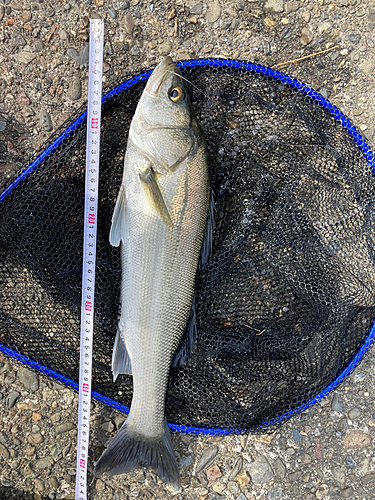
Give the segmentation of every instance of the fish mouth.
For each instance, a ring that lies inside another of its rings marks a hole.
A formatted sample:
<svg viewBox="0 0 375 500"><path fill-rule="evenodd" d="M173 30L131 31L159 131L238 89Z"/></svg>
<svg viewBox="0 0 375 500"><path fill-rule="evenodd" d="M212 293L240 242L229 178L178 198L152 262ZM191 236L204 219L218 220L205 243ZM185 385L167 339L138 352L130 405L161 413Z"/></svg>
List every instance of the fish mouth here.
<svg viewBox="0 0 375 500"><path fill-rule="evenodd" d="M158 64L150 76L145 89L147 93L151 95L156 97L164 80L168 74L168 73L173 72L178 74L180 72L170 56L167 56Z"/></svg>

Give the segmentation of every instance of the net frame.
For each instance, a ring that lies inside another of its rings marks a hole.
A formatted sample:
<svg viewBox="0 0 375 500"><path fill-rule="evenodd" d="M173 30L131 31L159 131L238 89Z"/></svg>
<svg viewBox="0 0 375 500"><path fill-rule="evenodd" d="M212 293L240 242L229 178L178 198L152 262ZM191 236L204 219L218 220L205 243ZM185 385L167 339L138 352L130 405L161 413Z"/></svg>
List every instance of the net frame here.
<svg viewBox="0 0 375 500"><path fill-rule="evenodd" d="M352 138L357 145L375 175L375 158L369 146L356 128L344 114L320 94L305 84L296 79L266 67L239 60L211 58L182 61L175 64L181 69L207 66L216 67L244 69L248 71L272 78L290 86L305 95L310 97L321 107L328 111L341 125ZM316 396L311 398L305 403L268 421L263 422L260 427L264 430L279 424L294 415L302 412L326 396L340 384L354 369L359 363L369 348L375 337L375 319L370 330L361 346L352 359L336 378ZM87 111L85 111L69 125L64 124L55 132L52 142L40 152L36 156L6 189L0 194L0 203L7 199L27 177L31 175L45 159L64 143L87 119ZM0 344L0 351L9 356L40 372L45 374L66 385L78 390L78 382L10 348L4 344ZM170 430L190 434L222 435L247 432L249 429L241 429L214 427L195 427L169 423ZM147 79L153 71L148 70L125 81L103 95L102 104L106 103L114 96ZM92 397L113 408L125 413L129 413L129 407L114 400L97 391L92 391Z"/></svg>

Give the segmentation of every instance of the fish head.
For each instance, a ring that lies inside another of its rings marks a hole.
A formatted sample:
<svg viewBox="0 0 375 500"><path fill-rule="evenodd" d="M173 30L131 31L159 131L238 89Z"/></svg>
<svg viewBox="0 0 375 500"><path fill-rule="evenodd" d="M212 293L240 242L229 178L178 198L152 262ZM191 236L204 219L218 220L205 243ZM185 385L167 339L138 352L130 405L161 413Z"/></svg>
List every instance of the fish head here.
<svg viewBox="0 0 375 500"><path fill-rule="evenodd" d="M199 130L186 88L179 69L168 55L159 63L150 76L139 102L129 130L129 138L136 147L144 154L151 164L154 171L160 174L168 173L176 168L188 155L197 142Z"/></svg>

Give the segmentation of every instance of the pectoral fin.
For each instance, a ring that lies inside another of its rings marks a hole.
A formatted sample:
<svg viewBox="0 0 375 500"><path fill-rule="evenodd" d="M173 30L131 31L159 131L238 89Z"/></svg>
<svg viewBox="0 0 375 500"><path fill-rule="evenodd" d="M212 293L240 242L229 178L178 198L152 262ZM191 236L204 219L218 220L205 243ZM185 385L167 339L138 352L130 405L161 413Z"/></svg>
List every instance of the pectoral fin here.
<svg viewBox="0 0 375 500"><path fill-rule="evenodd" d="M169 226L173 224L172 223L168 209L165 202L158 183L154 173L152 169L148 167L142 172L139 175L140 180L148 201L152 208L153 208L164 223Z"/></svg>
<svg viewBox="0 0 375 500"><path fill-rule="evenodd" d="M111 245L117 247L121 241L124 241L126 230L126 225L125 221L126 215L126 205L125 188L123 183L120 188L112 218L112 223L110 231L109 240Z"/></svg>

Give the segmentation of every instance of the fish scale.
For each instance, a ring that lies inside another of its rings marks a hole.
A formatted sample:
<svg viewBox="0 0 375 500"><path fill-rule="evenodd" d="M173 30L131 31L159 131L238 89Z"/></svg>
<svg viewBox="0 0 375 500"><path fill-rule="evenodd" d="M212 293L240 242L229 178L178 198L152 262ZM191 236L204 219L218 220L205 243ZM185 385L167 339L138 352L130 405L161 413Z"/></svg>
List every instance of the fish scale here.
<svg viewBox="0 0 375 500"><path fill-rule="evenodd" d="M115 380L119 373L133 375L133 397L128 419L95 465L95 475L103 473L118 474L132 470L139 464L147 465L158 473L162 480L179 489L180 478L165 415L165 399L172 360L183 338L192 309L197 270L207 223L211 195L205 143L197 123L177 68L168 56L154 70L141 97L130 127L122 182L112 220L110 242L116 246L121 243L121 315L112 358L112 369ZM188 339L195 329L187 330Z"/></svg>

